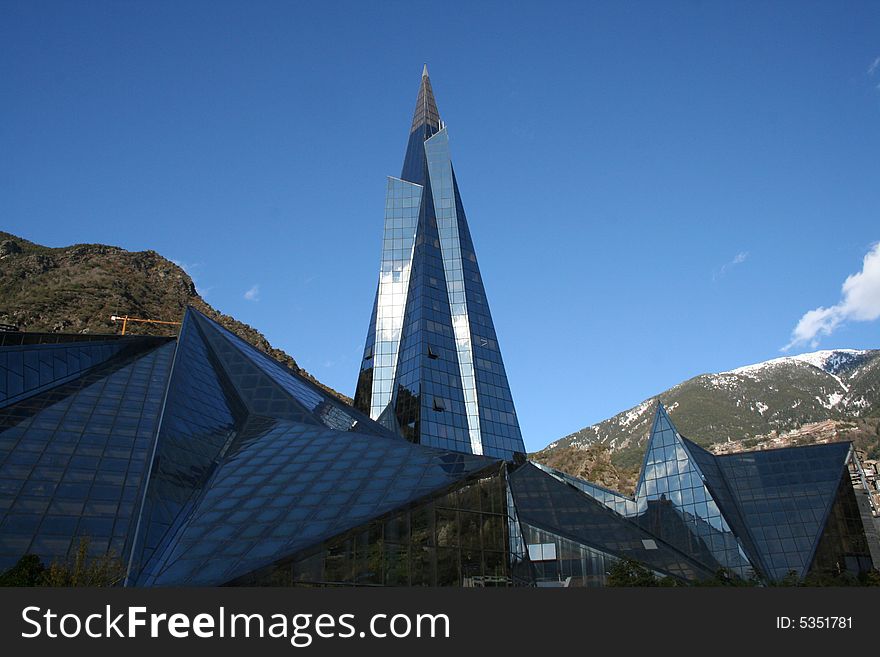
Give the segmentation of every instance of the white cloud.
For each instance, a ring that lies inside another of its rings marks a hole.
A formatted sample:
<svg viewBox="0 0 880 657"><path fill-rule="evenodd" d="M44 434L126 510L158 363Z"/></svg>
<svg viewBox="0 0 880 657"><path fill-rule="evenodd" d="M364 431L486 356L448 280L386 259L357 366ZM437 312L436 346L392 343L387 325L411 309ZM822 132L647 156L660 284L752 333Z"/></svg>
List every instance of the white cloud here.
<svg viewBox="0 0 880 657"><path fill-rule="evenodd" d="M867 73L869 75L873 75L875 71L877 71L880 66L880 56L877 56L869 66Z"/></svg>
<svg viewBox="0 0 880 657"><path fill-rule="evenodd" d="M246 291L243 296L244 299L250 301L259 301L259 284L254 284L251 288Z"/></svg>
<svg viewBox="0 0 880 657"><path fill-rule="evenodd" d="M849 321L873 321L880 318L880 241L872 246L864 258L861 271L847 277L842 286L841 299L837 304L827 308L821 307L805 312L792 332L791 340L781 351L787 351L793 347L809 343L812 348L818 347L820 337L830 335L836 328Z"/></svg>
<svg viewBox="0 0 880 657"><path fill-rule="evenodd" d="M732 260L724 264L717 271L713 273L713 281L723 276L734 267L745 262L749 255L749 251L743 251L736 254Z"/></svg>

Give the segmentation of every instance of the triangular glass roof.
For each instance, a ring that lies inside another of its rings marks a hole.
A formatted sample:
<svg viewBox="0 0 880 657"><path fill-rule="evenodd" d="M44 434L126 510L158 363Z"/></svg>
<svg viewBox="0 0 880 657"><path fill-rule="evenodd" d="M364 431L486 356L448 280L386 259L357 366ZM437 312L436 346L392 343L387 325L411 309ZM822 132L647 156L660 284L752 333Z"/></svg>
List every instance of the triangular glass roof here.
<svg viewBox="0 0 880 657"><path fill-rule="evenodd" d="M520 522L557 534L584 545L607 553L618 558L629 558L644 563L661 572L692 580L711 576L712 571L693 558L646 531L630 520L622 517L589 496L564 483L528 462L508 476Z"/></svg>
<svg viewBox="0 0 880 657"><path fill-rule="evenodd" d="M79 377L91 368L106 362L122 352L129 356L137 355L166 342L169 338L134 336L129 337L109 336L101 340L89 340L60 342L56 343L37 342L3 347L0 351L0 408Z"/></svg>
<svg viewBox="0 0 880 657"><path fill-rule="evenodd" d="M388 437L395 435L365 414L342 402L327 392L198 312L191 308L190 312L209 337L212 345L222 352L217 354L222 362L236 363L237 372L243 367L250 372L250 379L236 377L238 393L250 396L254 394L248 389L258 384L265 387L271 381L294 400L299 406L310 414L313 420L329 428L344 431L354 431ZM249 363L243 363L213 336L220 336L236 349ZM262 413L282 420L283 414ZM261 372L269 381L254 376ZM308 421L293 417L288 419Z"/></svg>
<svg viewBox="0 0 880 657"><path fill-rule="evenodd" d="M698 448L700 458L694 458L687 440L679 435L662 404L658 404L635 497L631 498L545 466L537 465L558 479L570 484L617 513L635 521L657 536L694 558L718 568L725 568L746 578L757 570L749 559L742 538L742 524L735 506L730 500L722 478L716 477L715 485L710 484L701 467L709 467L714 475L717 469L711 463L712 455ZM732 528L729 517L737 520Z"/></svg>
<svg viewBox="0 0 880 657"><path fill-rule="evenodd" d="M47 349L50 358L38 358L38 362L55 364L64 359L67 374L52 380L49 389L34 390L25 398L0 408L0 543L0 571L12 566L25 553L37 554L46 564L63 559L78 548L78 537L89 537L92 549L122 557L126 554L133 535L145 473L148 469L175 346L167 340L127 341L130 349L135 342L141 346L109 355L99 343L97 352L76 353L83 344L36 346L37 350Z"/></svg>
<svg viewBox="0 0 880 657"><path fill-rule="evenodd" d="M154 559L138 583L146 585L202 585L222 583L285 558L360 525L370 519L440 491L465 478L488 469L497 469L501 464L491 459L429 448L394 439L387 439L285 421L269 422L262 420L245 428L236 444L223 458L201 498L161 555Z"/></svg>
<svg viewBox="0 0 880 657"><path fill-rule="evenodd" d="M537 462L530 462L535 466L553 476L577 488L586 494L595 499L620 515L626 517L638 516L638 505L635 499L585 480Z"/></svg>
<svg viewBox="0 0 880 657"><path fill-rule="evenodd" d="M707 486L705 476L675 428L662 404L658 405L636 494L640 510L639 523L685 552L696 555L710 552L720 566L746 578L755 571L723 511Z"/></svg>
<svg viewBox="0 0 880 657"><path fill-rule="evenodd" d="M716 456L679 434L662 405L658 405L635 498L628 497L540 464L534 464L561 481L566 482L620 514L634 520L656 535L705 563L708 555L719 565L745 577L755 572L776 581L793 572L800 578L807 573L821 537L851 450L849 443L835 443L787 449L754 451Z"/></svg>
<svg viewBox="0 0 880 657"><path fill-rule="evenodd" d="M234 439L247 417L247 408L224 373L200 328L192 310L186 313L181 326L149 480L140 515L137 541L132 552L130 569L134 575L148 562L154 552L167 543L184 510L191 507L213 471L224 450Z"/></svg>
<svg viewBox="0 0 880 657"><path fill-rule="evenodd" d="M715 457L732 497L738 506L768 576L778 580L793 571L800 577L806 574L825 526L828 514L835 500L841 478L844 474L851 447L849 443L831 443L790 449L768 450L732 454Z"/></svg>
<svg viewBox="0 0 880 657"><path fill-rule="evenodd" d="M156 455L143 510L139 542L132 561L132 575L137 584L218 584L273 562L409 502L499 463L490 459L422 447L403 440L257 350L191 308L182 324Z"/></svg>

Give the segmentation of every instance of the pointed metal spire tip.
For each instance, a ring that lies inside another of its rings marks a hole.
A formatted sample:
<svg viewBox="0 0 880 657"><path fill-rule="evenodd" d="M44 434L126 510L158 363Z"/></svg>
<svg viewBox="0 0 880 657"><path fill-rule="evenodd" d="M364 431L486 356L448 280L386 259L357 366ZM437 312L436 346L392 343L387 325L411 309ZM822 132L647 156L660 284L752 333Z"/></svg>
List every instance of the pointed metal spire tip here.
<svg viewBox="0 0 880 657"><path fill-rule="evenodd" d="M423 67L422 77L428 77L428 73L427 64L425 63Z"/></svg>

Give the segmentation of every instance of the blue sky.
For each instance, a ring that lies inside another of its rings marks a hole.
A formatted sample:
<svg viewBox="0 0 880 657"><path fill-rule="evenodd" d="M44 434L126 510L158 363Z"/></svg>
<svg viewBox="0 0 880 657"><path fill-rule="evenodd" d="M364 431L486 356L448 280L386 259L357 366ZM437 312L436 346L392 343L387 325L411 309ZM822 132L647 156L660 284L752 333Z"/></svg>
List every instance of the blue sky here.
<svg viewBox="0 0 880 657"><path fill-rule="evenodd" d="M0 228L50 246L97 242L156 251L185 265L210 304L254 326L327 384L352 394L377 280L386 175L399 175L422 64L427 61L441 114L449 127L455 167L526 442L529 450L622 410L690 376L817 348L880 348L880 134L880 4L873 2L544 2L536 3L376 2L4 2L0 12Z"/></svg>

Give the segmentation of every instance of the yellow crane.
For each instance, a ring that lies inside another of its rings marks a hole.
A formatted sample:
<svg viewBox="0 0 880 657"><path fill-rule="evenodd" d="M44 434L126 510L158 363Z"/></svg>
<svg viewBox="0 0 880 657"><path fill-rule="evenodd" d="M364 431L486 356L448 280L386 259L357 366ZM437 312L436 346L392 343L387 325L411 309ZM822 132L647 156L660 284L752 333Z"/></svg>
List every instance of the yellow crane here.
<svg viewBox="0 0 880 657"><path fill-rule="evenodd" d="M128 322L135 322L170 325L181 325L181 322L177 322L137 318L134 317L113 315L109 318L114 322L121 321L123 322L121 335L125 335Z"/></svg>

